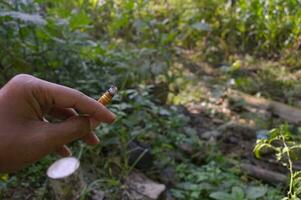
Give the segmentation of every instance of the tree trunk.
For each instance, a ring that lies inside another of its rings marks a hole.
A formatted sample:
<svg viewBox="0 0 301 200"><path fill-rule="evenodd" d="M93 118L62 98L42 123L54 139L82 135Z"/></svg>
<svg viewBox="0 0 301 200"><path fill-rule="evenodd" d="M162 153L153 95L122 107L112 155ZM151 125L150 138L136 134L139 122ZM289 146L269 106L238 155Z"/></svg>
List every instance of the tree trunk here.
<svg viewBox="0 0 301 200"><path fill-rule="evenodd" d="M74 157L66 157L68 158L63 158L58 160L49 167L47 171L47 175L50 181L50 187L52 191L53 195L56 200L64 200L62 199L71 200L75 200L79 199L82 192L85 189L86 185L83 179L83 177L80 170L80 163L78 159Z"/></svg>

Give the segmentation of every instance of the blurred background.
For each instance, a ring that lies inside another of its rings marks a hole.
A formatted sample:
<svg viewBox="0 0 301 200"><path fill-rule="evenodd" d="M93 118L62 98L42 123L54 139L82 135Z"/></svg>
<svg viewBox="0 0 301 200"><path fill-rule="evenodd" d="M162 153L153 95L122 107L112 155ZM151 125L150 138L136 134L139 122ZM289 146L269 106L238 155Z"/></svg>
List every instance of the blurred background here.
<svg viewBox="0 0 301 200"><path fill-rule="evenodd" d="M119 88L119 92L109 107L119 118L113 126L103 125L96 130L102 144L92 148L79 141L70 144L74 155L80 159L87 184L86 190L82 192L81 199L105 199L94 194L101 190L106 199L138 199L128 186L128 177L138 171L154 181L166 185L166 190L160 195L160 199L177 199L182 200L216 199L231 200L256 199L273 200L285 198L296 199L301 190L298 180L286 184L292 173L282 164L288 161L270 152L261 160L252 154L257 139L267 139L269 130L287 122L287 138L293 145L298 144L300 132L298 116L290 116L292 112L299 113L301 92L301 63L300 59L301 37L301 2L297 0L103 0L0 0L0 82L2 86L16 74L27 73L49 81L75 88L96 99L113 83ZM0 175L0 199L51 199L46 174L47 167L59 157L50 155L40 161L16 173ZM285 177L280 181L252 174L243 165L251 165L252 170L261 169L274 173L275 177ZM248 98L265 99L268 103L258 108L248 104ZM299 171L298 152L293 170ZM293 184L295 197L287 192ZM281 107L282 111L270 109Z"/></svg>

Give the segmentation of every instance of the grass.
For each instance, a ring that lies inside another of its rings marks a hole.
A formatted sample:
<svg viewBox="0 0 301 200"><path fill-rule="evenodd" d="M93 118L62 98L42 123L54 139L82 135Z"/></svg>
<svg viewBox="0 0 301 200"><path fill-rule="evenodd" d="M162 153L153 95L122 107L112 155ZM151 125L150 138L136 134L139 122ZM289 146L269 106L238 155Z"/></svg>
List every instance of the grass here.
<svg viewBox="0 0 301 200"><path fill-rule="evenodd" d="M255 58L240 60L242 65L235 69L229 70L228 78L231 79L231 78L235 80L234 88L253 95L260 94L261 96L292 105L295 103L298 98L298 94L301 86L298 80L298 75L296 75L296 70L284 65L280 62L273 62L264 60L254 61Z"/></svg>

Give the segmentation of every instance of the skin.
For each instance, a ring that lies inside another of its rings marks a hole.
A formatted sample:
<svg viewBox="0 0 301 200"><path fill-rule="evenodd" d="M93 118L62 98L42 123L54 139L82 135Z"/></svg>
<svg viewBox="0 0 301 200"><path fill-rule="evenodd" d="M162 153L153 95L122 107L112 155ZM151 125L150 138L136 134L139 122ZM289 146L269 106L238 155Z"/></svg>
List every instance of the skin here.
<svg viewBox="0 0 301 200"><path fill-rule="evenodd" d="M49 153L56 152L63 156L70 156L71 152L66 145L75 140L80 139L84 140L87 144L94 145L98 144L99 140L93 131L101 123L112 123L115 119L115 115L97 101L76 90L60 85L48 82L25 74L14 76L0 91L0 172L12 172L37 161ZM51 123L44 119L47 114L62 121L55 123Z"/></svg>

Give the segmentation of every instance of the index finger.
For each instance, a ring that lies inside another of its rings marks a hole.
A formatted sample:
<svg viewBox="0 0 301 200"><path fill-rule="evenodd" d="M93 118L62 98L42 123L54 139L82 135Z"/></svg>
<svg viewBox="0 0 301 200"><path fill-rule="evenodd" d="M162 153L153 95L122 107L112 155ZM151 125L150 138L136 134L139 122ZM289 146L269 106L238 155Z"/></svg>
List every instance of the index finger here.
<svg viewBox="0 0 301 200"><path fill-rule="evenodd" d="M38 93L35 96L39 98L39 103L54 106L61 108L73 108L80 112L80 113L88 115L93 120L92 123L93 129L101 122L112 123L115 119L115 115L104 106L100 103L92 98L87 96L81 92L77 90L64 86L42 80L40 80L40 83L36 85L38 89Z"/></svg>

